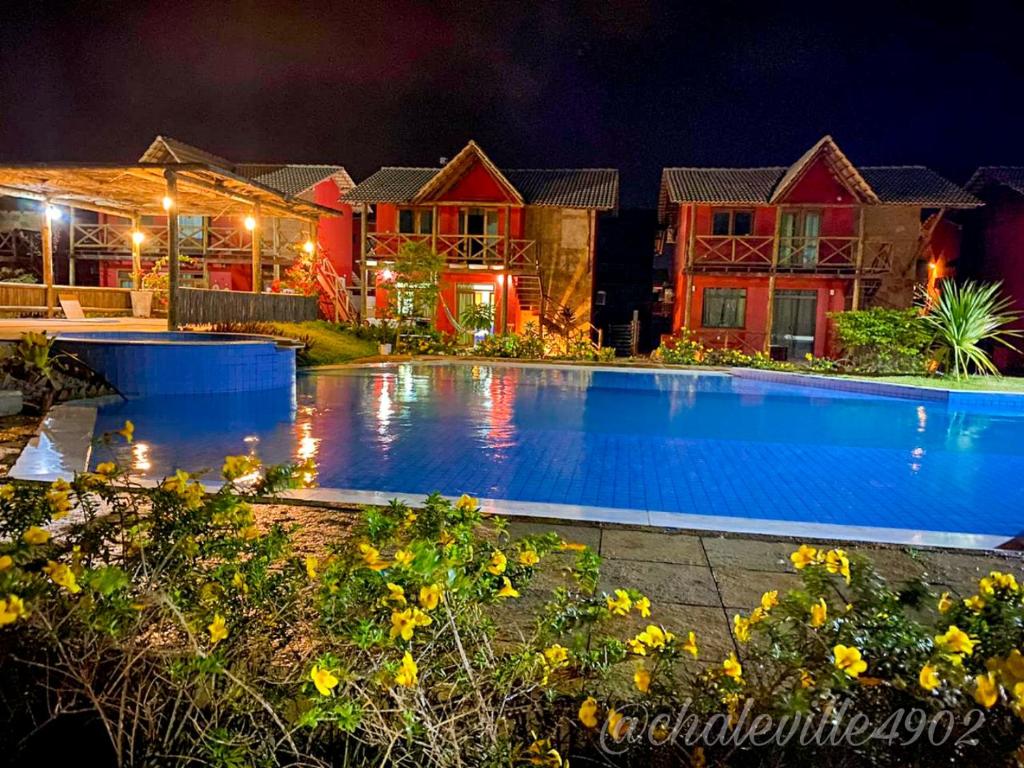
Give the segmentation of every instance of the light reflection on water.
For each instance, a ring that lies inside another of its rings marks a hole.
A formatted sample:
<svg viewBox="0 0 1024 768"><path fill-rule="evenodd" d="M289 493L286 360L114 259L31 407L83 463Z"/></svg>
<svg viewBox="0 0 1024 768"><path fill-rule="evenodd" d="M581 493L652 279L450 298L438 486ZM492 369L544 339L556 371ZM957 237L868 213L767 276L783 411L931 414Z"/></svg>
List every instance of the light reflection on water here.
<svg viewBox="0 0 1024 768"><path fill-rule="evenodd" d="M948 412L943 405L796 388L717 375L639 374L576 368L535 368L495 365L402 365L299 376L294 390L206 397L141 399L102 408L98 429L114 429L131 417L140 441L129 459L138 470L159 478L177 467L219 469L224 455L256 450L266 463L315 459L323 486L416 493L435 490L532 501L905 527L1016 533L1016 511L1024 504L1024 418L1008 415Z"/></svg>

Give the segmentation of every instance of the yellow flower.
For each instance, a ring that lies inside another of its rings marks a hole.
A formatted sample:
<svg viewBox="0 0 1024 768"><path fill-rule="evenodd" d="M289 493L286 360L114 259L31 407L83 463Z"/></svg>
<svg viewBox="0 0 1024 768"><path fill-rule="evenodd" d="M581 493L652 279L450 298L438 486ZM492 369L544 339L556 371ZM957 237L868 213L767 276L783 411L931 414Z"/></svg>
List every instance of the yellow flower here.
<svg viewBox="0 0 1024 768"><path fill-rule="evenodd" d="M766 612L778 605L779 601L778 594L778 590L772 590L764 593L761 597L760 604L762 609Z"/></svg>
<svg viewBox="0 0 1024 768"><path fill-rule="evenodd" d="M598 708L597 700L592 697L587 697L582 703L578 711L578 717L581 723L586 727L592 729L598 726L597 714Z"/></svg>
<svg viewBox="0 0 1024 768"><path fill-rule="evenodd" d="M614 597L610 595L606 596L606 603L609 610L613 613L617 615L623 616L628 614L632 605L632 601L627 592L621 589L616 589L614 595Z"/></svg>
<svg viewBox="0 0 1024 768"><path fill-rule="evenodd" d="M751 622L740 614L735 614L733 622L734 634L739 642L746 643L749 639Z"/></svg>
<svg viewBox="0 0 1024 768"><path fill-rule="evenodd" d="M635 671L633 679L636 687L641 693L648 693L651 681L651 672L641 666Z"/></svg>
<svg viewBox="0 0 1024 768"><path fill-rule="evenodd" d="M568 658L568 650L559 644L554 644L543 651L544 657L548 664L553 666L557 666L567 662Z"/></svg>
<svg viewBox="0 0 1024 768"><path fill-rule="evenodd" d="M639 655L646 655L647 651L646 646L638 637L627 640L626 643L632 653Z"/></svg>
<svg viewBox="0 0 1024 768"><path fill-rule="evenodd" d="M449 545L454 542L454 537L446 530L442 530L438 536L438 541L443 547L447 547Z"/></svg>
<svg viewBox="0 0 1024 768"><path fill-rule="evenodd" d="M536 551L532 549L524 549L519 555L518 560L520 564L530 567L535 566L540 560L540 558Z"/></svg>
<svg viewBox="0 0 1024 768"><path fill-rule="evenodd" d="M691 654L694 658L698 657L699 650L697 645L695 631L689 631L687 638L681 646L682 650Z"/></svg>
<svg viewBox="0 0 1024 768"><path fill-rule="evenodd" d="M646 596L642 596L634 602L634 607L639 613L642 618L646 618L650 616L650 601Z"/></svg>
<svg viewBox="0 0 1024 768"><path fill-rule="evenodd" d="M976 678L976 687L973 695L976 702L986 708L990 708L995 705L999 697L999 687L996 682L994 672L989 672Z"/></svg>
<svg viewBox="0 0 1024 768"><path fill-rule="evenodd" d="M0 558L0 572L5 571L13 567L14 562L12 557L8 555L2 555Z"/></svg>
<svg viewBox="0 0 1024 768"><path fill-rule="evenodd" d="M826 569L830 573L843 575L848 585L851 579L849 560L844 550L840 549L835 549L829 551L826 555Z"/></svg>
<svg viewBox="0 0 1024 768"><path fill-rule="evenodd" d="M400 605L405 605L407 601L404 594L404 589L399 585L389 582L385 585L389 591L389 595L385 600L394 602Z"/></svg>
<svg viewBox="0 0 1024 768"><path fill-rule="evenodd" d="M505 572L505 568L508 564L508 559L505 555L505 553L496 549L491 555L491 561L487 568L488 573L492 573L496 576L500 576Z"/></svg>
<svg viewBox="0 0 1024 768"><path fill-rule="evenodd" d="M317 578L318 559L314 556L306 556L304 562L307 576L310 581L316 580Z"/></svg>
<svg viewBox="0 0 1024 768"><path fill-rule="evenodd" d="M392 627L389 635L393 638L400 636L404 640L408 641L412 639L415 628L421 626L425 626L431 623L432 619L417 608L413 608L402 611L394 611L391 618L392 622Z"/></svg>
<svg viewBox="0 0 1024 768"><path fill-rule="evenodd" d="M738 682L742 682L742 666L733 651L722 663L722 669L724 674L729 677Z"/></svg>
<svg viewBox="0 0 1024 768"><path fill-rule="evenodd" d="M814 683L814 679L810 672L806 670L801 670L800 682L801 688L810 688Z"/></svg>
<svg viewBox="0 0 1024 768"><path fill-rule="evenodd" d="M124 423L123 428L116 433L120 435L124 438L126 442L131 443L133 440L135 426L131 420L126 420Z"/></svg>
<svg viewBox="0 0 1024 768"><path fill-rule="evenodd" d="M810 613L810 626L817 628L823 626L827 620L828 609L827 604L824 598L819 598L819 601L811 606Z"/></svg>
<svg viewBox="0 0 1024 768"><path fill-rule="evenodd" d="M943 592L938 603L938 609L940 613L945 614L952 608L955 603L951 597L949 592Z"/></svg>
<svg viewBox="0 0 1024 768"><path fill-rule="evenodd" d="M7 600L0 599L0 626L12 623L27 613L22 599L15 595L8 595Z"/></svg>
<svg viewBox="0 0 1024 768"><path fill-rule="evenodd" d="M550 740L546 739L541 739L532 743L526 752L530 755L529 760L530 765L539 766L542 768L564 768L568 768L568 762L563 763L560 753L555 749L550 747Z"/></svg>
<svg viewBox="0 0 1024 768"><path fill-rule="evenodd" d="M867 663L862 660L862 656L860 650L855 647L849 647L838 643L833 650L835 667L842 671L850 677L855 678L867 669Z"/></svg>
<svg viewBox="0 0 1024 768"><path fill-rule="evenodd" d="M394 562L399 565L405 567L409 566L412 562L414 558L412 551L404 549L400 549L395 552L394 557Z"/></svg>
<svg viewBox="0 0 1024 768"><path fill-rule="evenodd" d="M380 558L380 551L369 544L364 542L359 545L363 560L366 566L375 571L382 571L390 566L389 562Z"/></svg>
<svg viewBox="0 0 1024 768"><path fill-rule="evenodd" d="M705 768L706 764L706 758L704 749L700 746L696 746L693 750L691 760L692 768Z"/></svg>
<svg viewBox="0 0 1024 768"><path fill-rule="evenodd" d="M1024 656L1018 649L1013 649L1004 661L1004 671L1011 677L1020 681L1024 681Z"/></svg>
<svg viewBox="0 0 1024 768"><path fill-rule="evenodd" d="M443 594L443 585L435 583L431 585L421 587L419 594L419 602L422 607L428 611L434 610L437 606Z"/></svg>
<svg viewBox="0 0 1024 768"><path fill-rule="evenodd" d="M232 578L232 585L244 594L248 594L248 586L241 572L236 572Z"/></svg>
<svg viewBox="0 0 1024 768"><path fill-rule="evenodd" d="M395 683L401 686L410 688L416 686L418 679L418 667L410 653L406 651L403 656L401 664L398 671L395 676Z"/></svg>
<svg viewBox="0 0 1024 768"><path fill-rule="evenodd" d="M58 520L63 518L70 512L71 508L70 494L71 488L69 483L61 478L57 478L51 485L46 494L46 499L47 503L50 508L53 519Z"/></svg>
<svg viewBox="0 0 1024 768"><path fill-rule="evenodd" d="M919 678L919 683L922 688L928 691L933 691L941 685L941 683L935 667L927 664L920 669Z"/></svg>
<svg viewBox="0 0 1024 768"><path fill-rule="evenodd" d="M23 540L30 545L40 545L46 543L50 538L50 534L45 530L36 526L31 526L23 533Z"/></svg>
<svg viewBox="0 0 1024 768"><path fill-rule="evenodd" d="M463 494L456 502L455 506L457 510L467 511L471 511L479 507L478 500L472 497L467 494Z"/></svg>
<svg viewBox="0 0 1024 768"><path fill-rule="evenodd" d="M978 595L976 595L969 598L964 599L964 605L973 612L978 613L982 611L986 605L984 598Z"/></svg>
<svg viewBox="0 0 1024 768"><path fill-rule="evenodd" d="M240 529L238 533L241 538L246 541L254 541L260 537L260 532L258 527L254 525L248 525Z"/></svg>
<svg viewBox="0 0 1024 768"><path fill-rule="evenodd" d="M339 679L327 669L314 665L310 672L310 678L320 695L325 696L331 696L333 689L339 684Z"/></svg>
<svg viewBox="0 0 1024 768"><path fill-rule="evenodd" d="M498 597L505 598L516 598L520 597L520 593L514 588L507 576L503 578L503 585L497 594Z"/></svg>
<svg viewBox="0 0 1024 768"><path fill-rule="evenodd" d="M587 545L583 544L584 543L562 541L558 548L563 551L575 551L577 552L587 550Z"/></svg>
<svg viewBox="0 0 1024 768"><path fill-rule="evenodd" d="M652 624L647 626L644 630L637 635L635 639L640 642L653 649L662 648L667 642L671 642L674 638L673 634L664 630L660 627Z"/></svg>
<svg viewBox="0 0 1024 768"><path fill-rule="evenodd" d="M628 729L628 724L623 715L612 708L608 713L607 726L607 730L609 734L615 741L619 741L626 736Z"/></svg>
<svg viewBox="0 0 1024 768"><path fill-rule="evenodd" d="M222 469L222 475L226 480L231 481L243 478L257 470L259 466L259 460L254 456L244 455L226 456Z"/></svg>
<svg viewBox="0 0 1024 768"><path fill-rule="evenodd" d="M191 475L181 470L177 470L174 476L165 478L160 487L167 492L176 494L185 501L186 508L193 510L198 509L202 504L204 490L198 482L190 482Z"/></svg>
<svg viewBox="0 0 1024 768"><path fill-rule="evenodd" d="M992 571L987 577L982 578L979 582L979 587L982 592L990 596L994 595L996 587L1009 591L1015 592L1020 589L1015 578L1012 574L1004 573L996 571Z"/></svg>
<svg viewBox="0 0 1024 768"><path fill-rule="evenodd" d="M102 462L96 466L96 472L101 475L110 477L115 474L117 470L116 464L113 462Z"/></svg>
<svg viewBox="0 0 1024 768"><path fill-rule="evenodd" d="M211 645L216 645L222 640L228 637L229 631L225 619L221 614L217 613L208 627L211 641Z"/></svg>
<svg viewBox="0 0 1024 768"><path fill-rule="evenodd" d="M8 483L6 484L0 485L0 501L9 502L14 499L15 491L14 485Z"/></svg>
<svg viewBox="0 0 1024 768"><path fill-rule="evenodd" d="M942 650L969 655L973 654L973 647L977 641L971 638L964 632L952 624L943 635L934 636L935 644Z"/></svg>
<svg viewBox="0 0 1024 768"><path fill-rule="evenodd" d="M792 553L790 557L792 563L797 570L801 570L806 567L813 564L818 561L818 553L816 549L807 545L801 545L798 550Z"/></svg>
<svg viewBox="0 0 1024 768"><path fill-rule="evenodd" d="M62 564L52 561L48 561L47 565L43 568L43 572L47 574L54 583L66 589L71 593L75 593L79 592L81 588L77 583L75 575L67 565Z"/></svg>

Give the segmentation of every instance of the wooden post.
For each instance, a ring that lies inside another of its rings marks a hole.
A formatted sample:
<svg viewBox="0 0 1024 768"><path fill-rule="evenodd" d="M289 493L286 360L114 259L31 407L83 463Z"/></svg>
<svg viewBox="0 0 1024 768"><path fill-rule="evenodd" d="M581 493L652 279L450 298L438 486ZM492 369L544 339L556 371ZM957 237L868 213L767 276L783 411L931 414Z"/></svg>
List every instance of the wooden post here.
<svg viewBox="0 0 1024 768"><path fill-rule="evenodd" d="M438 224L438 208L435 204L432 208L432 216L431 220L432 224L431 241L431 249L435 254L437 251L437 238L439 225Z"/></svg>
<svg viewBox="0 0 1024 768"><path fill-rule="evenodd" d="M505 229L503 241L502 299L500 315L500 326L502 335L507 333L508 323L509 284L511 281L511 275L509 269L510 225L510 208L506 205L505 214Z"/></svg>
<svg viewBox="0 0 1024 768"><path fill-rule="evenodd" d="M46 316L52 318L54 303L53 278L53 244L52 221L50 214L50 205L48 200L42 200L42 209L41 246L42 268L42 277L45 288Z"/></svg>
<svg viewBox="0 0 1024 768"><path fill-rule="evenodd" d="M136 233L141 233L141 216L136 212L132 217L131 249L132 255L132 282L133 288L137 290L141 288L142 267L141 256L142 242L137 238Z"/></svg>
<svg viewBox="0 0 1024 768"><path fill-rule="evenodd" d="M69 208L68 240L69 264L68 284L74 286L76 282L75 275L76 268L75 251L75 208Z"/></svg>
<svg viewBox="0 0 1024 768"><path fill-rule="evenodd" d="M279 227L280 221L279 217L272 218L272 241L273 263L273 277L275 281L280 280L281 273L280 270L280 234Z"/></svg>
<svg viewBox="0 0 1024 768"><path fill-rule="evenodd" d="M360 206L360 260L361 282L361 320L365 323L368 319L368 273L366 264L367 256L366 248L367 238L367 205L363 202Z"/></svg>
<svg viewBox="0 0 1024 768"><path fill-rule="evenodd" d="M170 199L171 204L167 211L167 246L168 268L168 331L177 331L179 327L178 310L178 289L180 278L179 251L178 207L177 200L177 180L176 171L167 168L164 173L166 183L165 196Z"/></svg>
<svg viewBox="0 0 1024 768"><path fill-rule="evenodd" d="M210 217L203 215L201 234L202 239L201 248L202 264L203 288L210 288L209 262L208 260L209 254L209 229Z"/></svg>
<svg viewBox="0 0 1024 768"><path fill-rule="evenodd" d="M777 205L775 227L772 248L767 300L764 348L765 353L770 353L771 339L774 317L774 300L777 270L780 247L781 226L782 208Z"/></svg>
<svg viewBox="0 0 1024 768"><path fill-rule="evenodd" d="M262 293L262 242L260 212L260 206L258 202L253 204L252 216L255 221L255 225L251 231L252 275L252 292L257 294Z"/></svg>
<svg viewBox="0 0 1024 768"><path fill-rule="evenodd" d="M864 235L865 231L864 210L864 206L858 207L858 236L855 257L853 292L851 304L851 310L856 311L860 308L862 288L862 276L864 252Z"/></svg>
<svg viewBox="0 0 1024 768"><path fill-rule="evenodd" d="M688 329L690 325L690 315L693 287L693 264L695 251L696 223L696 203L690 203L690 218L687 247L684 255L685 295L683 299L684 303L682 329Z"/></svg>

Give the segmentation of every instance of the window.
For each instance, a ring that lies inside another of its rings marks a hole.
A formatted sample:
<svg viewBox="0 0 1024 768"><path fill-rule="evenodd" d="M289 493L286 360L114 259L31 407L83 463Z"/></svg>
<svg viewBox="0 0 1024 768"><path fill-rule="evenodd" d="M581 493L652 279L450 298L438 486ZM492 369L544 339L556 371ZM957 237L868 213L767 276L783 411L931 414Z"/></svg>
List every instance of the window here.
<svg viewBox="0 0 1024 768"><path fill-rule="evenodd" d="M715 210L712 215L712 235L717 236L747 236L752 234L754 214L751 210Z"/></svg>
<svg viewBox="0 0 1024 768"><path fill-rule="evenodd" d="M402 234L431 234L433 227L432 210L399 209L398 214L398 232Z"/></svg>
<svg viewBox="0 0 1024 768"><path fill-rule="evenodd" d="M706 328L745 328L745 318L746 290L731 288L706 288L703 293L702 326Z"/></svg>
<svg viewBox="0 0 1024 768"><path fill-rule="evenodd" d="M780 223L780 238L779 261L781 266L796 268L813 268L818 262L819 241L821 226L821 212L813 210L783 211Z"/></svg>

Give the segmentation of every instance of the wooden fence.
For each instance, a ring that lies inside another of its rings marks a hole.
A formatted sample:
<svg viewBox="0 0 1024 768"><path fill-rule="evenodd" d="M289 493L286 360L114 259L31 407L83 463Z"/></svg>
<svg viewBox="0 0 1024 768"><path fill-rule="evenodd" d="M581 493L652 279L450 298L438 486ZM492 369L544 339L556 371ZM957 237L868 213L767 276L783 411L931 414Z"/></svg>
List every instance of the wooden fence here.
<svg viewBox="0 0 1024 768"><path fill-rule="evenodd" d="M54 285L48 294L46 286L39 284L8 282L0 282L0 313L21 316L35 314L45 314L51 311L59 311L59 296L72 296L77 299L86 315L131 315L131 290L109 287L75 286Z"/></svg>
<svg viewBox="0 0 1024 768"><path fill-rule="evenodd" d="M266 293L259 294L248 292L187 288L179 288L177 294L178 323L182 325L196 325L259 322L303 322L318 319L317 297Z"/></svg>

